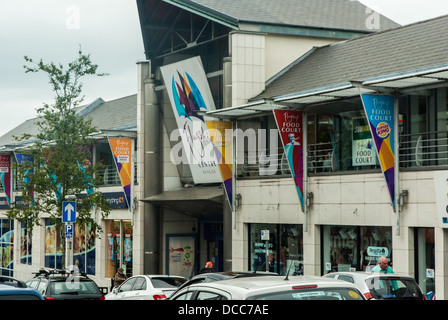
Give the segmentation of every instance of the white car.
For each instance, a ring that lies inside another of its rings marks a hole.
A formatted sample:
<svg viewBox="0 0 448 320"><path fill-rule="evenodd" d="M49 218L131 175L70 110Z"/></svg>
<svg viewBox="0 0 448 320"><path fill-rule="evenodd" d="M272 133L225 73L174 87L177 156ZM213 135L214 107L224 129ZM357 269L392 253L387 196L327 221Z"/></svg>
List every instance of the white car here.
<svg viewBox="0 0 448 320"><path fill-rule="evenodd" d="M338 280L330 279L314 276L292 276L288 277L272 276L264 276L262 277L236 278L227 280L222 280L209 283L203 283L193 284L182 289L171 296L168 300L366 300L360 292L356 286L350 283Z"/></svg>
<svg viewBox="0 0 448 320"><path fill-rule="evenodd" d="M161 300L165 299L175 292L180 285L187 281L187 278L179 276L157 275L135 275L124 281L121 285L114 288L110 293L105 296L105 300Z"/></svg>
<svg viewBox="0 0 448 320"><path fill-rule="evenodd" d="M349 282L355 284L367 299L368 300L427 300L421 289L413 278L407 275L392 273L365 272L361 271L351 272L335 272L324 275L325 278L332 278Z"/></svg>

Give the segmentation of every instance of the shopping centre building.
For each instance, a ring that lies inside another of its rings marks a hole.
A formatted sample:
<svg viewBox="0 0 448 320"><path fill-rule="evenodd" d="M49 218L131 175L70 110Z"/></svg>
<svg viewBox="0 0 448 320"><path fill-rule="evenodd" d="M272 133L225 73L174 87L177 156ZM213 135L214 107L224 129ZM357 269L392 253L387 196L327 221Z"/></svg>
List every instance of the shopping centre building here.
<svg viewBox="0 0 448 320"><path fill-rule="evenodd" d="M113 209L110 218L102 222L106 233L96 241L94 279L108 284L115 267L124 264L128 274L157 273L192 275L207 261L213 261L217 270L270 270L283 274L289 272L319 275L338 270L364 270L382 254L388 257L395 271L413 275L426 291L436 291L438 299L444 299L448 288L446 269L446 207L448 156L447 100L448 57L446 53L448 16L402 27L355 1L302 1L303 5L290 7L286 1L246 1L229 4L225 1L138 0L137 5L147 61L137 63L137 92L133 106L123 102L118 113L123 115L132 109L136 116L132 128L123 123L114 127L105 123L97 124L102 131L119 130L119 134L99 136L98 141L107 150L107 137L130 137L135 145L136 173L133 195L135 206ZM22 277L45 263L45 229L32 237L32 261L23 260L18 245L14 246L14 274ZM210 139L205 133L212 123L230 127L233 137L220 146L220 154L233 161L224 168L200 153L213 157L206 144ZM291 173L282 126L288 118L301 148L301 170ZM14 243L19 244L23 233L19 225L4 218L1 211L3 231L14 230ZM0 140L8 149L5 153L14 153L14 147ZM116 183L110 190L122 193L122 187ZM380 101L381 109L371 108L372 101ZM386 140L380 149L378 135ZM233 152L223 150L231 144ZM281 122L274 114L283 114ZM182 140L183 131L189 134Z"/></svg>

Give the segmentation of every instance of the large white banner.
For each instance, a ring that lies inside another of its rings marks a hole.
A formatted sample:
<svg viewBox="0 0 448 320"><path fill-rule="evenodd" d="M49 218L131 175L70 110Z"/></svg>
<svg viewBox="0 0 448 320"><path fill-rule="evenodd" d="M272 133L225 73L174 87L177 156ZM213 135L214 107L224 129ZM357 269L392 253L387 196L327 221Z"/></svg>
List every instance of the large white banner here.
<svg viewBox="0 0 448 320"><path fill-rule="evenodd" d="M200 57L196 57L161 67L161 71L170 100L179 130L178 135L182 140L182 154L171 152L171 161L177 164L182 162L189 164L192 174L195 183L206 183L223 182L215 153L214 146L211 140L206 123L206 119L197 113L197 111L204 111L215 110L214 102Z"/></svg>

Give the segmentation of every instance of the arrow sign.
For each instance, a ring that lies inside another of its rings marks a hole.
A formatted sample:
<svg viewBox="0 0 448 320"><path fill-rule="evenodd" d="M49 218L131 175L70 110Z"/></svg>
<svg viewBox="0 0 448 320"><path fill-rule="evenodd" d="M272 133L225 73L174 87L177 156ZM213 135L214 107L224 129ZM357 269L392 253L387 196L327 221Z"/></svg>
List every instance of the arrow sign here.
<svg viewBox="0 0 448 320"><path fill-rule="evenodd" d="M74 201L64 201L63 203L62 210L63 208L62 217L62 222L67 223L74 223L76 220L76 202Z"/></svg>

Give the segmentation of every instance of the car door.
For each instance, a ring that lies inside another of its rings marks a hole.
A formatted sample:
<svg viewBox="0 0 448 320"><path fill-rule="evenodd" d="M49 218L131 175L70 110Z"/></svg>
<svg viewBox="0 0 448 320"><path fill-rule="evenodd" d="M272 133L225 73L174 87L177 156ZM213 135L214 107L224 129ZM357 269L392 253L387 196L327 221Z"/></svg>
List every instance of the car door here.
<svg viewBox="0 0 448 320"><path fill-rule="evenodd" d="M134 294L133 291L133 287L137 279L135 276L124 281L120 286L117 291L117 293L115 299L120 300L126 300L133 299Z"/></svg>

